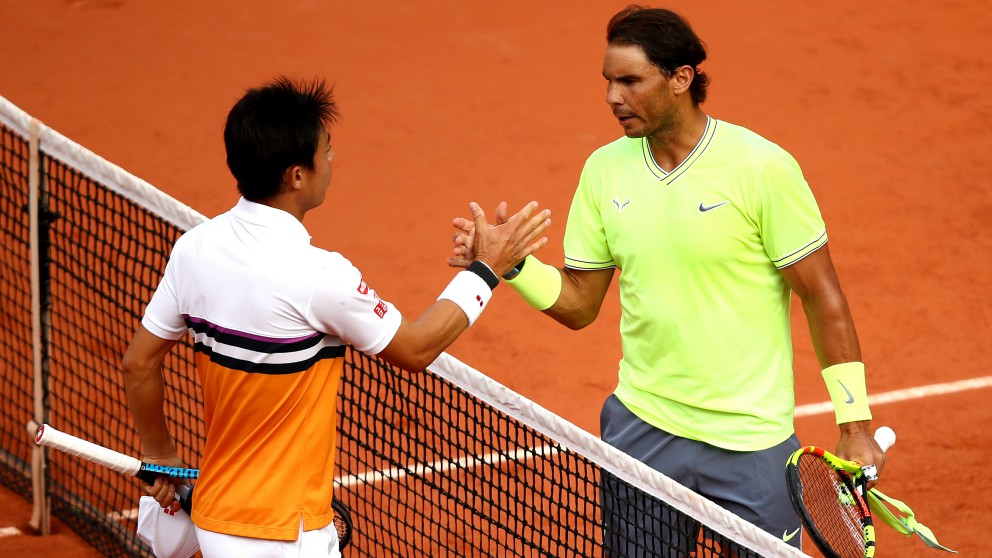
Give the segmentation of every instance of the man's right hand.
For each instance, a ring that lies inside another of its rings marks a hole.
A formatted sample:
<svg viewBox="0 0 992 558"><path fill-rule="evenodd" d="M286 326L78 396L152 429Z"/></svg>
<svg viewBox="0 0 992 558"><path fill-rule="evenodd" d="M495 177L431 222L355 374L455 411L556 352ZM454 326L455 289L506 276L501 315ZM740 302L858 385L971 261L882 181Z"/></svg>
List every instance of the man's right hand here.
<svg viewBox="0 0 992 558"><path fill-rule="evenodd" d="M473 261L480 261L486 264L499 276L503 276L511 270L521 261L547 244L548 238L539 236L551 223L549 209L538 210L538 202L532 201L515 214L507 218L507 203L502 201L495 211L496 225L489 224L481 207L475 201L468 204L473 219L455 218L453 224L457 230L453 237L453 256L448 259L448 264L453 267L466 267Z"/></svg>
<svg viewBox="0 0 992 558"><path fill-rule="evenodd" d="M153 484L149 485L143 481L139 481L145 493L155 499L162 508L170 508L174 513L180 510L180 504L176 495L176 485L181 484L189 485L188 481L181 479L175 479L164 476L158 476L155 480ZM144 457L145 462L173 467L185 468L188 466L176 455L159 458Z"/></svg>

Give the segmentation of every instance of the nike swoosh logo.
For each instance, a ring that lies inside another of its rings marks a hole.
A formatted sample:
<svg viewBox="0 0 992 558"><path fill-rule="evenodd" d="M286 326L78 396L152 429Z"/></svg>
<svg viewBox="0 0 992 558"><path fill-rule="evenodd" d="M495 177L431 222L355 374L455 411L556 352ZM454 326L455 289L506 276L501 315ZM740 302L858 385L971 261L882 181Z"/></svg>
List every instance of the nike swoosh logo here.
<svg viewBox="0 0 992 558"><path fill-rule="evenodd" d="M724 201L715 205L707 206L706 207L705 202L701 202L698 208L699 212L706 212L722 206L730 202L728 201Z"/></svg>
<svg viewBox="0 0 992 558"><path fill-rule="evenodd" d="M851 404L855 401L853 395L845 385L839 380L838 381L838 382L846 394L848 399L844 402L847 404Z"/></svg>
<svg viewBox="0 0 992 558"><path fill-rule="evenodd" d="M782 539L784 542L788 542L798 534L800 530L800 528L796 528L792 533L789 533L785 531L784 530Z"/></svg>

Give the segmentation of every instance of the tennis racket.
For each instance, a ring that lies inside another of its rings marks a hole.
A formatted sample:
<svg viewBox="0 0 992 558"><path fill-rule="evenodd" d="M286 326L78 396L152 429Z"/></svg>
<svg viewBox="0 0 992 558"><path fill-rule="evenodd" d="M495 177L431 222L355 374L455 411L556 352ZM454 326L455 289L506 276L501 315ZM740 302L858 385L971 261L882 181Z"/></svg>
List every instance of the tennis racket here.
<svg viewBox="0 0 992 558"><path fill-rule="evenodd" d="M799 515L812 540L827 558L873 558L875 551L875 533L870 510L865 498L865 471L858 463L841 459L824 449L813 446L808 446L794 452L787 463L786 472L788 489L793 506ZM880 427L875 434L876 441L884 452L895 443L895 433L889 427Z"/></svg>
<svg viewBox="0 0 992 558"><path fill-rule="evenodd" d="M60 431L47 424L42 424L36 431L35 440L36 444L55 449L103 466L120 473L140 479L151 485L159 475L180 479L197 479L200 473L199 469L174 467L147 463L136 458ZM352 538L353 525L346 505L337 498L332 498L332 507L334 511L334 523L339 539L339 549L343 550ZM176 494L182 508L188 515L191 511L192 499L192 487L179 484L176 488Z"/></svg>

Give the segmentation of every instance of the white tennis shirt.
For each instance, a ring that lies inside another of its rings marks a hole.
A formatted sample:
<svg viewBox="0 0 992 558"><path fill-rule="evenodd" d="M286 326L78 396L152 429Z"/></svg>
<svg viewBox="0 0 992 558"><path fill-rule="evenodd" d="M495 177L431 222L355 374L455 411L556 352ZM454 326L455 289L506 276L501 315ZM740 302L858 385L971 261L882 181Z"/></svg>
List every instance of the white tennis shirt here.
<svg viewBox="0 0 992 558"><path fill-rule="evenodd" d="M148 306L142 323L153 335L178 340L188 329L194 337L195 358L203 394L207 438L200 462L201 476L196 485L192 519L197 527L224 534L274 540L296 540L301 521L306 532L330 525L337 427L336 402L347 344L367 354L376 354L389 344L401 324L401 313L366 284L359 270L341 255L310 246L310 236L300 222L287 212L241 199L232 210L190 230L177 241L162 280Z"/></svg>
<svg viewBox="0 0 992 558"><path fill-rule="evenodd" d="M311 246L309 234L301 222L287 212L241 198L231 210L190 230L176 242L162 280L147 308L142 324L152 333L166 339L179 339L189 327L187 320L200 320L242 336L281 339L299 338L320 332L326 334L321 345L351 345L363 353L378 354L391 340L401 324L401 313L390 303L381 299L363 280L361 272L340 254ZM244 351L214 341L211 348L235 359L268 364L290 364L306 355ZM196 343L212 341L197 333Z"/></svg>

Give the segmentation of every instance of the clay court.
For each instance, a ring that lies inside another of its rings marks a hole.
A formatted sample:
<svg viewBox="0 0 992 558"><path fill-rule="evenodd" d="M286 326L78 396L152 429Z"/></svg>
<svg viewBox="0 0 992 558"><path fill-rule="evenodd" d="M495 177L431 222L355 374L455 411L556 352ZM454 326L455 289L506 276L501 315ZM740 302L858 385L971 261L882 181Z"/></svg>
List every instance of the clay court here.
<svg viewBox="0 0 992 558"><path fill-rule="evenodd" d="M144 3L121 0L53 0L0 3L0 94L70 138L210 217L233 206L238 196L224 162L221 132L226 112L245 89L279 75L325 78L334 84L343 119L332 131L337 158L327 204L307 216L314 244L344 254L364 272L367 283L409 315L426 309L454 273L444 263L450 249L451 220L475 200L491 213L501 199L516 208L533 199L552 209L551 243L539 254L545 262L561 265L565 219L583 161L593 150L622 134L605 104L601 71L606 21L628 2L442 2L350 3L333 1ZM966 556L984 556L983 534L992 524L992 478L981 469L988 460L992 358L992 308L987 291L992 279L992 83L992 4L962 1L781 4L722 2L665 2L686 17L709 47L709 58L701 67L713 80L704 110L711 116L746 126L784 147L799 160L827 222L830 250L855 317L873 395L920 387L910 398L874 405L875 425L892 425L898 434L880 489L908 503L944 544ZM616 280L596 324L574 333L531 309L507 288L497 290L492 308L448 352L591 433L598 433L598 409L615 385L619 346ZM29 519L31 504L0 489L0 547L7 557L97 555L57 522L54 540L14 533ZM793 304L798 406L827 400L800 307ZM797 417L801 441L831 447L837 441L832 412ZM906 539L882 526L877 557L937 556L918 540ZM927 387L972 379L985 381L949 394Z"/></svg>

